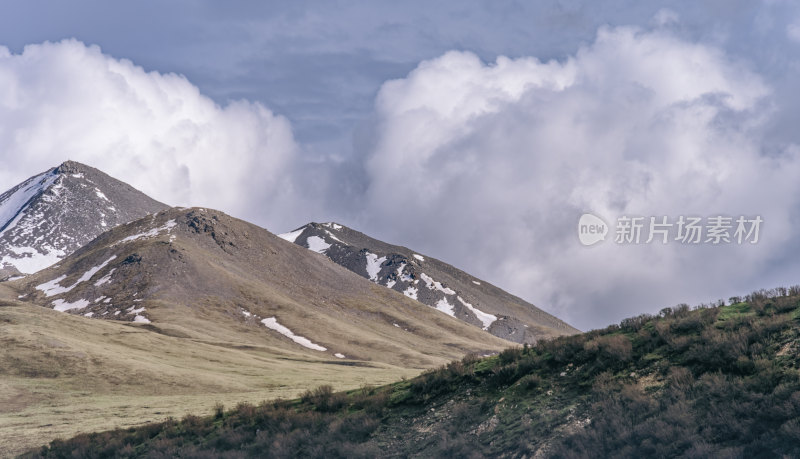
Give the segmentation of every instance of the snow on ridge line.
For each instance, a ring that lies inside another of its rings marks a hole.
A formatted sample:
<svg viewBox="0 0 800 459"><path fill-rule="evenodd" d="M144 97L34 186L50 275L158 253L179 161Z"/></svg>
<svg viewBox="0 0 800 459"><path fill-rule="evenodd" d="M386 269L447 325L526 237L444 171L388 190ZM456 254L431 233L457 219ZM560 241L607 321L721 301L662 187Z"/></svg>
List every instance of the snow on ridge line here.
<svg viewBox="0 0 800 459"><path fill-rule="evenodd" d="M111 257L100 265L92 268L83 274L73 285L66 287L60 285L60 282L68 276L63 275L53 280L46 282L35 287L38 290L42 291L46 297L50 297L69 292L70 291L83 282L90 280L94 275L105 267L110 262L117 258L116 255L112 255Z"/></svg>
<svg viewBox="0 0 800 459"><path fill-rule="evenodd" d="M135 241L141 239L153 237L157 236L163 231L171 232L171 229L178 225L173 218L160 227L151 229L145 232L126 237L113 245L116 245L127 242ZM152 215L155 217L155 214Z"/></svg>
<svg viewBox="0 0 800 459"><path fill-rule="evenodd" d="M413 256L416 259L420 261L425 261L425 258L421 255L414 253Z"/></svg>
<svg viewBox="0 0 800 459"><path fill-rule="evenodd" d="M295 242L298 236L299 237L302 232L305 231L306 227L301 228L294 231L280 234L278 234L278 237L292 243L296 243Z"/></svg>
<svg viewBox="0 0 800 459"><path fill-rule="evenodd" d="M378 275L381 269L381 265L386 261L387 257L385 256L378 258L377 254L366 252L366 270L369 276L370 280L377 283L378 281Z"/></svg>
<svg viewBox="0 0 800 459"><path fill-rule="evenodd" d="M307 338L295 334L288 328L278 323L276 317L269 317L260 321L268 328L282 334L296 343L313 350L322 351L327 351L327 348L314 343Z"/></svg>
<svg viewBox="0 0 800 459"><path fill-rule="evenodd" d="M497 320L497 316L490 314L484 312L476 308L471 304L467 302L459 296L457 296L457 300L459 301L473 313L483 324L483 330L488 330L492 323Z"/></svg>
<svg viewBox="0 0 800 459"><path fill-rule="evenodd" d="M326 243L323 239L317 236L312 236L307 238L306 242L308 246L308 249L321 254L324 254L325 251L331 247L331 244Z"/></svg>
<svg viewBox="0 0 800 459"><path fill-rule="evenodd" d="M0 202L0 228L4 229L0 232L0 236L7 231L14 227L24 213L23 210L28 203L38 194L44 191L58 179L58 175L49 171L33 177L22 183L13 193L9 192Z"/></svg>
<svg viewBox="0 0 800 459"><path fill-rule="evenodd" d="M0 202L0 229L16 217L29 201L35 196L55 182L58 176L49 171L31 178L20 184L14 192L9 191ZM4 232L11 228L6 228Z"/></svg>

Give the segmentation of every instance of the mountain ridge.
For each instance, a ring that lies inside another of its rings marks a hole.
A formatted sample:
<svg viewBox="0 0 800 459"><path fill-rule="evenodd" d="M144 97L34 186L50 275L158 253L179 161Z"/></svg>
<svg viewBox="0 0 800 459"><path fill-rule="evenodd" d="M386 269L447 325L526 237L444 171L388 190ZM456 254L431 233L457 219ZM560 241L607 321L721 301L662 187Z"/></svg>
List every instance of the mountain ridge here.
<svg viewBox="0 0 800 459"><path fill-rule="evenodd" d="M134 322L168 333L225 340L225 332L208 329L205 323L210 320L221 325L256 327L272 345L306 353L337 354L357 360L362 356L379 354L390 363L417 361L420 368L429 365L441 356L480 351L483 342L487 351L496 350L502 341L387 289L381 288L316 254L289 243L262 228L207 208L172 208L109 230L56 265L13 283L20 286L21 299L61 311L96 318ZM374 346L348 344L344 338L356 330L360 341Z"/></svg>
<svg viewBox="0 0 800 459"><path fill-rule="evenodd" d="M571 334L580 332L558 318L491 284L437 259L420 254L408 248L387 243L337 223L317 223L313 222L278 236L283 239L324 255L337 264L377 284L402 293L420 302L512 342L531 344L542 338Z"/></svg>
<svg viewBox="0 0 800 459"><path fill-rule="evenodd" d="M108 229L169 207L130 186L92 167L73 161L66 161L60 165L29 178L0 195L0 280L33 273L59 261Z"/></svg>

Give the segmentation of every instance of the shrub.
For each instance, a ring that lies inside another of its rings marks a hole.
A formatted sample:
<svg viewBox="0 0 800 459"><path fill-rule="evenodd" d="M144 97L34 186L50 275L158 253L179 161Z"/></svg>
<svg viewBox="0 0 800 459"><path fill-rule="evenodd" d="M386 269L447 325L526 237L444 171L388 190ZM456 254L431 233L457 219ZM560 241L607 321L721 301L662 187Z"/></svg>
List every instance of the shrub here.
<svg viewBox="0 0 800 459"><path fill-rule="evenodd" d="M503 365L516 361L520 359L522 355L522 348L516 347L512 347L514 348L509 348L502 351L500 353L498 356L499 363Z"/></svg>
<svg viewBox="0 0 800 459"><path fill-rule="evenodd" d="M613 335L609 336L601 336L589 341L584 344L584 350L591 355L595 355L604 358L609 358L613 360L624 361L630 360L632 353L632 345L629 339L622 335Z"/></svg>
<svg viewBox="0 0 800 459"><path fill-rule="evenodd" d="M646 314L642 314L631 318L627 318L621 321L620 328L625 331L632 332L636 332L640 330L646 323L653 319L653 316Z"/></svg>
<svg viewBox="0 0 800 459"><path fill-rule="evenodd" d="M519 388L525 391L530 391L539 388L543 382L541 377L535 374L531 374L523 377L519 380Z"/></svg>
<svg viewBox="0 0 800 459"><path fill-rule="evenodd" d="M332 386L328 385L322 385L315 389L306 391L301 397L301 401L314 405L315 409L320 412L331 412L340 410L347 402L346 394L340 393L334 393Z"/></svg>
<svg viewBox="0 0 800 459"><path fill-rule="evenodd" d="M517 364L509 364L503 366L497 367L492 370L492 376L490 377L488 382L491 387L500 387L508 385L515 381L517 378Z"/></svg>
<svg viewBox="0 0 800 459"><path fill-rule="evenodd" d="M213 409L214 419L221 419L224 415L224 406L221 402L217 402L214 406Z"/></svg>

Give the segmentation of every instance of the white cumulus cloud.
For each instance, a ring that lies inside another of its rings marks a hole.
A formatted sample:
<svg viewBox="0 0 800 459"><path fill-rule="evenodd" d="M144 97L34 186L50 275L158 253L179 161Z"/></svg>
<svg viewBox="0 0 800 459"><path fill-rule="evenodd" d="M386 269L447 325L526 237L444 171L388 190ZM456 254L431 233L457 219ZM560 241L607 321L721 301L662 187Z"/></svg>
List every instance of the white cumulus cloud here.
<svg viewBox="0 0 800 459"><path fill-rule="evenodd" d="M500 58L487 65L470 52L452 52L422 63L405 78L384 83L376 102L374 144L366 153L369 182L367 211L374 231L463 266L550 310L581 327L596 326L684 301L708 300L741 292L745 287L771 287L778 278L764 276L770 262L783 256L795 236L792 225L800 207L798 148L792 145L766 156L762 150L764 122L771 116L771 89L756 72L714 47L685 41L663 30L652 31L624 28L601 28L595 41L563 61L541 62L534 58ZM759 244L723 247L668 245L621 246L608 242L588 249L578 243L577 222L583 212L597 213L613 223L618 216L759 215L765 220Z"/></svg>
<svg viewBox="0 0 800 459"><path fill-rule="evenodd" d="M235 101L223 106L216 104L182 76L146 71L127 60L114 58L102 53L100 49L74 40L26 46L19 55L0 46L0 162L0 188L7 189L31 175L70 159L86 163L131 184L155 198L173 205L200 205L222 209L239 216L255 216L262 222L269 221L268 215L289 211L278 204L293 201L294 189L291 173L298 149L289 122L258 103Z"/></svg>

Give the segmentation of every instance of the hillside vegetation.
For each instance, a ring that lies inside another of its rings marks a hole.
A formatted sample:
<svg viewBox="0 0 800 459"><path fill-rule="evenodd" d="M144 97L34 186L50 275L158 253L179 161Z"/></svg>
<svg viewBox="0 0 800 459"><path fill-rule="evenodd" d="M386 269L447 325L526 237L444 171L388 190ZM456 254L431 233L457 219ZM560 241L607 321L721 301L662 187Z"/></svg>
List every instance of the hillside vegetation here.
<svg viewBox="0 0 800 459"><path fill-rule="evenodd" d="M685 305L664 309L657 317L642 315L602 330L542 342L531 347L509 349L491 358L468 357L408 380L381 387L369 387L338 394L325 385L309 391L296 401L274 400L256 405L241 403L229 411L220 406L208 417L188 416L138 428L83 435L35 450L26 457L254 457L268 454L275 457L375 457L379 456L522 457L800 457L800 387L798 352L800 287L756 292L742 299L732 297L730 304L692 309Z"/></svg>

